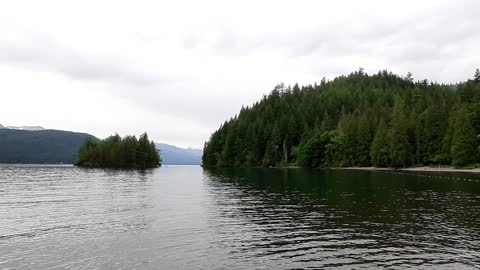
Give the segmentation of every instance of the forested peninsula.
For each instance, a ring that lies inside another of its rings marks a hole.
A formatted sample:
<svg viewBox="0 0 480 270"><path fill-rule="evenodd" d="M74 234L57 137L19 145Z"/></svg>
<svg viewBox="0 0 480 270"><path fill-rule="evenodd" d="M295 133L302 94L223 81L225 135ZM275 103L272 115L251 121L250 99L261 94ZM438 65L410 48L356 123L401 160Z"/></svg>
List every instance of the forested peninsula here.
<svg viewBox="0 0 480 270"><path fill-rule="evenodd" d="M148 136L145 132L138 139L134 136L127 136L123 138L118 135L111 136L104 140L98 141L88 138L80 148L76 165L80 167L103 168L145 169L157 167L161 165L161 159L159 151L156 148L154 142L149 140Z"/></svg>
<svg viewBox="0 0 480 270"><path fill-rule="evenodd" d="M361 69L346 76L341 76L329 81L323 79L318 83L300 87L297 83L293 86L278 85L260 101L249 107L242 108L239 114L222 124L218 130L214 132L204 146L203 167L260 167L281 166L324 167L369 166L398 168L412 166L431 165L475 166L480 160L479 144L480 140L480 73L477 68L473 78L459 84L447 85L424 80L415 82L410 73L405 76L400 76L387 71L381 71L370 76Z"/></svg>

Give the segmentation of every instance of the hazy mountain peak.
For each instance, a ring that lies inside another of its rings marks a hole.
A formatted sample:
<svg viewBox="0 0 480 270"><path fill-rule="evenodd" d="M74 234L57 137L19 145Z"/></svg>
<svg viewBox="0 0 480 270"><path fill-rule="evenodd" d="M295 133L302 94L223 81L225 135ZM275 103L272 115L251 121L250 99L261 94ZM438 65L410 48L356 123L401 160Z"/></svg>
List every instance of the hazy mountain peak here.
<svg viewBox="0 0 480 270"><path fill-rule="evenodd" d="M40 126L10 126L4 127L0 125L1 126L0 128L4 128L17 130L34 131L46 130L46 129Z"/></svg>
<svg viewBox="0 0 480 270"><path fill-rule="evenodd" d="M163 143L156 143L157 150L161 150L162 164L169 165L200 165L203 152L204 151L200 149L190 148L183 148Z"/></svg>

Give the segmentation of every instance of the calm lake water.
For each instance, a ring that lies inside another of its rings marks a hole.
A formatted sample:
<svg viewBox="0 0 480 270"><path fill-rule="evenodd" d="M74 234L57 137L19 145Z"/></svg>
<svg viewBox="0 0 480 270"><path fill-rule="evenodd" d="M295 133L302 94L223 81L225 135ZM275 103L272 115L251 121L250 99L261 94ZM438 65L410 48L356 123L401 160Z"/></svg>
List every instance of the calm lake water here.
<svg viewBox="0 0 480 270"><path fill-rule="evenodd" d="M199 167L164 167L143 172L82 169L71 167L30 167L1 165L0 170L0 269L269 269L320 268L435 268L466 269L480 267L480 176L473 174L447 174L366 172L360 171L331 171L296 169L249 169L205 170Z"/></svg>

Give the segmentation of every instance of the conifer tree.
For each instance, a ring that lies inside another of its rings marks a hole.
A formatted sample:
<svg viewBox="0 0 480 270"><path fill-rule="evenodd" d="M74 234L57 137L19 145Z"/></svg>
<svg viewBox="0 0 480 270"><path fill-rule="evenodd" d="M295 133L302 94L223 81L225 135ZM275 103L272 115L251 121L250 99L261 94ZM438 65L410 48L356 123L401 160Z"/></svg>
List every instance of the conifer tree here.
<svg viewBox="0 0 480 270"><path fill-rule="evenodd" d="M475 162L476 160L477 141L475 132L473 127L471 123L466 109L462 106L456 113L456 117L451 147L452 164L456 166L463 166L471 164Z"/></svg>
<svg viewBox="0 0 480 270"><path fill-rule="evenodd" d="M395 103L393 109L392 118L389 137L390 139L390 153L391 165L395 167L404 167L409 165L410 153L411 148L409 144L408 136L407 132L408 128L405 115L405 105L404 101L401 97L397 96L395 99Z"/></svg>
<svg viewBox="0 0 480 270"><path fill-rule="evenodd" d="M229 167L233 166L235 162L236 150L236 129L233 125L227 131L226 139L224 148L222 154L221 158L221 162L222 166Z"/></svg>
<svg viewBox="0 0 480 270"><path fill-rule="evenodd" d="M370 124L366 115L364 114L358 118L357 132L357 150L355 159L358 166L366 166L370 165L371 161L370 154L370 146L372 142L372 137L370 129Z"/></svg>
<svg viewBox="0 0 480 270"><path fill-rule="evenodd" d="M448 125L443 137L442 142L441 154L440 154L436 157L436 161L437 161L442 164L451 164L452 160L451 153L451 147L454 134L454 131L456 119L456 114L453 112L451 112L448 118Z"/></svg>
<svg viewBox="0 0 480 270"><path fill-rule="evenodd" d="M410 72L408 72L405 78L407 81L412 82L413 82L414 78L413 80L413 74Z"/></svg>
<svg viewBox="0 0 480 270"><path fill-rule="evenodd" d="M111 136L102 141L96 142L89 138L80 148L76 164L78 166L84 167L115 168L136 168L143 169L156 167L161 165L161 159L153 141L149 141L148 135L145 133L141 135L139 141L133 136L127 136L123 139L118 135Z"/></svg>
<svg viewBox="0 0 480 270"><path fill-rule="evenodd" d="M383 119L381 119L379 124L377 128L376 133L371 146L370 152L372 164L378 167L382 167L390 165L390 146L389 142L388 129Z"/></svg>

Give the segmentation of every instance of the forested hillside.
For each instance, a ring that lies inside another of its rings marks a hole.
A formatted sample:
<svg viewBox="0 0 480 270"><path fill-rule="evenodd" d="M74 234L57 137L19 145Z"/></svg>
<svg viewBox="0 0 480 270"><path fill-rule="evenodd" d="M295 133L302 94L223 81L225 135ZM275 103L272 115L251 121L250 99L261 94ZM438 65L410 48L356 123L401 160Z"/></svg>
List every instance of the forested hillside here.
<svg viewBox="0 0 480 270"><path fill-rule="evenodd" d="M55 130L43 130L35 131L7 129L0 129L0 163L27 163L52 164L59 163L72 164L75 162L78 151L87 138L97 139L89 134Z"/></svg>
<svg viewBox="0 0 480 270"><path fill-rule="evenodd" d="M480 73L477 68L473 79L456 85L447 85L430 82L426 80L414 82L410 74L404 77L385 71L370 76L361 70L326 82L324 78L320 83L312 85L287 87L282 84L275 87L273 91L251 107L242 108L239 114L225 123L213 133L204 148L203 166L234 167L239 166L273 166L296 165L308 167L333 166L382 166L403 167L415 165L425 165L440 164L460 166L472 165L480 161L479 141L480 127Z"/></svg>

